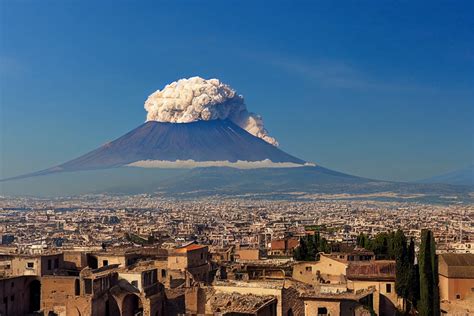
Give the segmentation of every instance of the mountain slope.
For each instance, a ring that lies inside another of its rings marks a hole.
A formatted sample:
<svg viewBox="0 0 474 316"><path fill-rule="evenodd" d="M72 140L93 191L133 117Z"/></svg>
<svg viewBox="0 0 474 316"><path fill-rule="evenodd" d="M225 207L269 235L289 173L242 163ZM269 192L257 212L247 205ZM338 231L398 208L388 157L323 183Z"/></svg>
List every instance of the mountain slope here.
<svg viewBox="0 0 474 316"><path fill-rule="evenodd" d="M171 193L178 192L206 191L211 192L241 193L243 192L304 191L308 192L324 187L338 186L340 191L344 191L344 187L351 186L355 186L372 182L372 180L358 177L330 170L319 166L313 167L290 168L284 168L272 169L266 168L247 170L243 170L232 168L199 168L193 169L177 178L170 178L160 182L158 189Z"/></svg>
<svg viewBox="0 0 474 316"><path fill-rule="evenodd" d="M439 175L418 181L418 182L423 183L441 183L455 185L465 185L474 186L474 164L465 168Z"/></svg>
<svg viewBox="0 0 474 316"><path fill-rule="evenodd" d="M191 160L200 162L211 161L222 161L235 162L240 161L257 162L268 160L274 163L291 163L301 165L306 162L288 154L259 138L252 135L229 120L212 120L179 124L150 121L145 123L119 138L75 159L48 169L4 180L9 180L69 171L104 169L124 166L132 163L144 161L164 161Z"/></svg>

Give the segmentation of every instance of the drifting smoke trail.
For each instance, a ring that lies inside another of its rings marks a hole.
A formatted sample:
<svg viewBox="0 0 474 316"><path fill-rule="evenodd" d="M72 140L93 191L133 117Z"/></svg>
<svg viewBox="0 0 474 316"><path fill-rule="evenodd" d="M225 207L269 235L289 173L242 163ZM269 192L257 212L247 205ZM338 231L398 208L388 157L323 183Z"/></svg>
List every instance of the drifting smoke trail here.
<svg viewBox="0 0 474 316"><path fill-rule="evenodd" d="M254 113L248 112L242 96L237 94L230 86L222 83L217 79L211 79L207 80L199 77L194 77L187 79L182 79L165 86L162 91L158 90L149 96L145 103L145 108L147 112L147 121L153 121L179 123L186 123L203 120L229 119L253 135L260 138L273 145L278 147L278 142L273 137L269 136L267 131L264 127L263 120L260 116Z"/></svg>

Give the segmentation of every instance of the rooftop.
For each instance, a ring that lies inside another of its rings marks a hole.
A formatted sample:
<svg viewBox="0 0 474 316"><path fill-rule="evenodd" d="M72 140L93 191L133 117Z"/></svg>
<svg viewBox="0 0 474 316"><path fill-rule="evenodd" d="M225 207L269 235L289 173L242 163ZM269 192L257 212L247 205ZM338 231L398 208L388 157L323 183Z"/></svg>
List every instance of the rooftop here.
<svg viewBox="0 0 474 316"><path fill-rule="evenodd" d="M196 250L206 248L207 246L195 244L191 244L180 248L175 249L175 252L181 253Z"/></svg>
<svg viewBox="0 0 474 316"><path fill-rule="evenodd" d="M474 278L474 254L461 254L448 253L444 254L439 254L439 263L440 265L439 269L439 273L444 276L451 278Z"/></svg>
<svg viewBox="0 0 474 316"><path fill-rule="evenodd" d="M362 261L350 262L347 268L346 273L348 279L363 280L394 280L396 271L396 265L395 261L391 260L379 260L375 261Z"/></svg>
<svg viewBox="0 0 474 316"><path fill-rule="evenodd" d="M214 311L218 311L222 313L255 313L259 311L262 307L276 300L273 296L261 296L250 294L228 293L214 293L210 298L211 304Z"/></svg>
<svg viewBox="0 0 474 316"><path fill-rule="evenodd" d="M371 287L367 289L358 290L354 292L349 291L340 293L322 293L316 289L311 291L306 291L300 296L305 299L315 299L338 300L360 300L366 296L375 292L375 288Z"/></svg>

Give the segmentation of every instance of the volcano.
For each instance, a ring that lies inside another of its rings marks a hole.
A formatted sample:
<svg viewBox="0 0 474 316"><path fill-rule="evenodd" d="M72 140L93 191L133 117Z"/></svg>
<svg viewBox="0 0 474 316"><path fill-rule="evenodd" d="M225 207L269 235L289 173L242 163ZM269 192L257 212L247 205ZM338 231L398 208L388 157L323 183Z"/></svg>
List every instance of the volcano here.
<svg viewBox="0 0 474 316"><path fill-rule="evenodd" d="M420 193L424 196L429 192L451 197L456 193L461 199L471 199L471 192L469 188L440 184L397 183L358 177L324 168L295 157L279 149L277 139L270 135L261 116L248 110L243 97L228 85L217 79L205 79L198 77L179 79L150 94L143 105L147 113L146 122L124 135L80 157L50 168L27 174L0 180L0 194L16 194L56 196L61 194L118 193L130 194L145 193L160 193L181 196L189 195L238 194L287 194L291 197L295 192L318 193L370 194L378 192ZM20 181L7 181L15 179L25 179ZM42 175L53 175L38 179Z"/></svg>
<svg viewBox="0 0 474 316"><path fill-rule="evenodd" d="M362 194L381 192L419 193L460 194L467 196L470 191L462 188L429 184L405 184L380 181L354 176L310 164L283 151L262 139L251 134L231 121L226 119L220 120L199 121L188 123L176 123L149 121L126 134L84 155L54 167L36 172L2 180L1 192L15 195L19 193L52 196L64 194L115 193L131 194L160 192L171 195L182 196L192 196L248 194L272 194L293 196L291 192L324 193L349 193ZM31 178L26 180L5 182L9 180ZM36 178L43 175L53 175L42 179ZM179 170L187 167L192 170ZM88 172L72 172L91 170Z"/></svg>
<svg viewBox="0 0 474 316"><path fill-rule="evenodd" d="M288 167L296 167L308 165L305 161L288 154L258 137L254 136L229 120L220 120L198 121L190 123L174 123L149 121L126 134L84 155L54 167L4 180L8 180L24 178L63 172L104 169L128 166L140 167L183 168L222 166L249 169L255 168Z"/></svg>

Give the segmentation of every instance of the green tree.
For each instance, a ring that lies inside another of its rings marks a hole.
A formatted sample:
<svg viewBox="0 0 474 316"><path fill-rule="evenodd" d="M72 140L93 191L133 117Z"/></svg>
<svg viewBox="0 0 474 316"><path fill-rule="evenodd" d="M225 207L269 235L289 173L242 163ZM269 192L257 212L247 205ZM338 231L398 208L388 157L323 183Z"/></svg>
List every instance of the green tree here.
<svg viewBox="0 0 474 316"><path fill-rule="evenodd" d="M314 235L314 244L316 248L316 253L318 253L322 250L319 249L320 243L321 238L320 233L318 230Z"/></svg>
<svg viewBox="0 0 474 316"><path fill-rule="evenodd" d="M313 235L307 235L300 238L299 246L295 249L293 254L293 258L298 261L312 261L319 260L318 255L319 251L320 252L330 253L331 248L326 239L320 236L319 231Z"/></svg>
<svg viewBox="0 0 474 316"><path fill-rule="evenodd" d="M410 238L410 242L407 249L407 254L408 260L411 265L414 265L415 263L415 243L413 238Z"/></svg>
<svg viewBox="0 0 474 316"><path fill-rule="evenodd" d="M389 246L388 247L389 241L388 242L389 237L389 233L378 233L378 234L373 237L375 238L369 239L367 248L365 249L371 250L373 251L375 255L379 258L387 258L388 256L389 250L388 252Z"/></svg>
<svg viewBox="0 0 474 316"><path fill-rule="evenodd" d="M400 297L404 298L408 298L408 292L410 272L408 253L407 246L407 241L405 236L402 230L398 230L390 239L392 239L390 243L392 246L393 250L392 250L394 258L396 261L396 279L395 288L396 292Z"/></svg>
<svg viewBox="0 0 474 316"><path fill-rule="evenodd" d="M307 261L314 261L316 256L316 246L314 242L314 236L310 235L308 235L304 238L306 238L307 246L308 252L307 250L307 255L305 259Z"/></svg>
<svg viewBox="0 0 474 316"><path fill-rule="evenodd" d="M302 261L306 260L308 254L308 250L306 241L306 237L302 237L301 236L299 245L295 250L294 255L294 259L298 261Z"/></svg>
<svg viewBox="0 0 474 316"><path fill-rule="evenodd" d="M328 242L325 238L320 238L319 243L319 244L318 248L320 252L329 253L331 252L331 248Z"/></svg>
<svg viewBox="0 0 474 316"><path fill-rule="evenodd" d="M370 243L369 237L363 233L360 233L358 237L357 238L357 246L367 249L370 248L369 241Z"/></svg>
<svg viewBox="0 0 474 316"><path fill-rule="evenodd" d="M436 316L440 315L439 298L437 257L435 251L436 247L433 234L430 230L422 230L419 257L420 294L420 300L418 304L419 316Z"/></svg>
<svg viewBox="0 0 474 316"><path fill-rule="evenodd" d="M356 243L358 247L363 247L363 249L366 245L366 238L367 238L364 233L360 233L357 237L357 239Z"/></svg>
<svg viewBox="0 0 474 316"><path fill-rule="evenodd" d="M301 248L301 244L300 242L300 246L296 247L294 250L293 254L293 258L297 261L301 261L302 259Z"/></svg>
<svg viewBox="0 0 474 316"><path fill-rule="evenodd" d="M387 234L387 252L386 257L389 259L395 260L395 244L396 234L395 232L391 232ZM406 240L405 236L403 235L403 238L405 238L405 251L406 249ZM404 233L401 231L402 235Z"/></svg>

